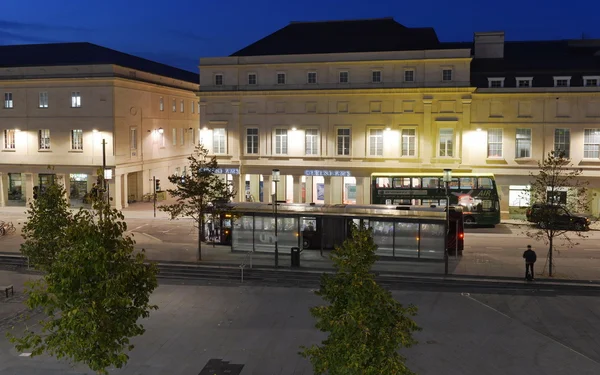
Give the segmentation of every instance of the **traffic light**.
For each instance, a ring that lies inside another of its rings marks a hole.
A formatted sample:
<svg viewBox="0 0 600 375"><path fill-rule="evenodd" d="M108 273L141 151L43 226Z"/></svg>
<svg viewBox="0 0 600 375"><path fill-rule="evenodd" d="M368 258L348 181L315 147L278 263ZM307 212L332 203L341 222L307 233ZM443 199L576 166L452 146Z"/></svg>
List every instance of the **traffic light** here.
<svg viewBox="0 0 600 375"><path fill-rule="evenodd" d="M155 181L155 190L156 192L161 191L160 182L159 178L158 180L157 178Z"/></svg>

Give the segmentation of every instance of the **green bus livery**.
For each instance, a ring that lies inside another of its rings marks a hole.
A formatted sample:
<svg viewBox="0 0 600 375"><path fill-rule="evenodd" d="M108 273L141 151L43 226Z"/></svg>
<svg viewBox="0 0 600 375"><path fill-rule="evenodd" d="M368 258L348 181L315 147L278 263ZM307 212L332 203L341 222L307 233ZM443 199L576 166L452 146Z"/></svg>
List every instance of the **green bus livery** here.
<svg viewBox="0 0 600 375"><path fill-rule="evenodd" d="M425 205L446 206L446 192L441 173L374 173L372 177L372 204L397 205ZM500 208L498 192L493 174L485 173L453 173L449 188L450 205L459 205L463 207L463 215L465 224L475 225L494 225L500 223Z"/></svg>

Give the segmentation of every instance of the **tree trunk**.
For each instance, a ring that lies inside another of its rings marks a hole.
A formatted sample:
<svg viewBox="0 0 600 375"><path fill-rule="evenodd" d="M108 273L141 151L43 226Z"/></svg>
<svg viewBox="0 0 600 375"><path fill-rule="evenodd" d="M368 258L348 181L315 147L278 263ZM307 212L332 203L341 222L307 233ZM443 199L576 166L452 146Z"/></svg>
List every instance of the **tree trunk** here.
<svg viewBox="0 0 600 375"><path fill-rule="evenodd" d="M201 209L200 207L198 225L199 223L198 230L198 249L197 260L200 261L202 260L201 251L202 236L203 230L203 216L202 207Z"/></svg>
<svg viewBox="0 0 600 375"><path fill-rule="evenodd" d="M550 236L549 241L549 277L552 277L553 275L553 238L554 237Z"/></svg>

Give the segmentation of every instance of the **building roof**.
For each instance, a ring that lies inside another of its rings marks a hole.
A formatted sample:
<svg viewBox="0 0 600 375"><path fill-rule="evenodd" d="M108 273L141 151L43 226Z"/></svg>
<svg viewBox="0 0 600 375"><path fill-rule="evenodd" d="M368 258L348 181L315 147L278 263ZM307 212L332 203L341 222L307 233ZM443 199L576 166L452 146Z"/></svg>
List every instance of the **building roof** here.
<svg viewBox="0 0 600 375"><path fill-rule="evenodd" d="M104 47L86 42L78 42L76 43L62 43L15 45L0 46L0 67L23 67L48 66L93 65L111 64L188 82L199 83L199 75L188 71Z"/></svg>
<svg viewBox="0 0 600 375"><path fill-rule="evenodd" d="M392 18L371 19L336 21L304 22L292 22L288 25L234 53L230 56L254 56L310 54L396 51L446 48L439 41L433 28L411 28L403 26Z"/></svg>

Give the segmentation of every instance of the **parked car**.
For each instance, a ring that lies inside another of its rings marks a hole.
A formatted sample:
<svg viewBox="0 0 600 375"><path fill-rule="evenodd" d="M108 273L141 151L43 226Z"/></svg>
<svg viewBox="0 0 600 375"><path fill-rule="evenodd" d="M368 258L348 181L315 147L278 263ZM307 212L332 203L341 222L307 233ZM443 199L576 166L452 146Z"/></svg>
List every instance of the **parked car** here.
<svg viewBox="0 0 600 375"><path fill-rule="evenodd" d="M527 209L526 214L527 220L530 222L537 223L541 228L564 229L572 229L580 231L589 230L590 219L583 215L579 214L571 213L565 206L548 204L536 203Z"/></svg>

